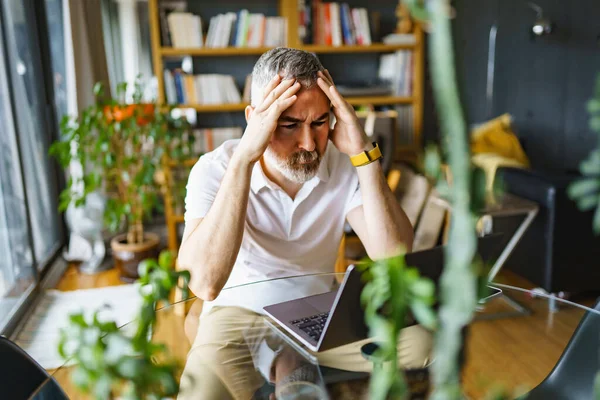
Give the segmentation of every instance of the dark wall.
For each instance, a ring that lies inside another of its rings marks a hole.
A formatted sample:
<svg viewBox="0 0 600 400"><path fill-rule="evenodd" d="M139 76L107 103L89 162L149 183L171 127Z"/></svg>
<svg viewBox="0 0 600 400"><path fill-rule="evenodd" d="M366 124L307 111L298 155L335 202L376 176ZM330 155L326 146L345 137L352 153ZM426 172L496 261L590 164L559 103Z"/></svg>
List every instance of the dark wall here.
<svg viewBox="0 0 600 400"><path fill-rule="evenodd" d="M588 117L585 105L593 92L596 74L600 72L600 47L597 42L600 32L600 0L535 0L543 8L545 16L555 22L555 33L547 37L533 38L529 31L537 16L525 0L454 0L457 16L454 23L454 36L460 85L468 123L477 123L506 112L513 115L517 132L535 168L557 170L576 169L579 162L596 144L596 136L588 127ZM486 82L489 32L492 24L497 24L496 65L493 99L490 116L486 99ZM426 109L426 118L431 118L431 107ZM432 129L433 124L425 124L426 128ZM434 136L434 132L428 131L429 137Z"/></svg>

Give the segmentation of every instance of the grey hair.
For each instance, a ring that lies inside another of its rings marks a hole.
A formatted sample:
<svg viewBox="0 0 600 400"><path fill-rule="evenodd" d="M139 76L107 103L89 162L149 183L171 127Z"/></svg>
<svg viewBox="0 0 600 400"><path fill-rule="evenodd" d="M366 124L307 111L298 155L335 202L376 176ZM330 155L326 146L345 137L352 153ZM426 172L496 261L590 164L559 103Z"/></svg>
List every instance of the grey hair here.
<svg viewBox="0 0 600 400"><path fill-rule="evenodd" d="M295 78L299 82L307 89L316 84L318 78L317 73L324 70L323 66L315 54L306 51L289 48L279 47L268 51L261 56L253 68L251 90L251 102L252 106L257 106L263 91L266 86L276 74L280 74L283 79Z"/></svg>

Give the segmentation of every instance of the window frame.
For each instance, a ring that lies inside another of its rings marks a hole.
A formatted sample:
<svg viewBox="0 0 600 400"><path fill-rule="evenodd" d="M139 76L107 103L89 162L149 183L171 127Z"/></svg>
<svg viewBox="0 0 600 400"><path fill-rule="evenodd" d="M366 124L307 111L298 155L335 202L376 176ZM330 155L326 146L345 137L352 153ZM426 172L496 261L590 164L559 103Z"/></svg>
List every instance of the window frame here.
<svg viewBox="0 0 600 400"><path fill-rule="evenodd" d="M32 253L34 284L26 289L3 323L0 327L0 335L11 336L21 320L35 303L41 293L42 281L57 267L56 262L67 240L67 229L64 214L59 214L58 240L46 259L38 260L35 254L31 220L30 201L26 189L26 179L23 162L23 153L21 143L24 134L14 120L16 113L16 106L13 83L13 72L10 67L11 60L8 49L6 11L7 3L2 1L0 7L0 56L4 60L8 94L6 99L10 112L11 120L7 122L13 126L9 133L14 135L16 144L21 183L24 189L24 197L29 245ZM59 125L54 100L53 71L50 54L49 31L47 25L45 1L41 7L35 7L33 0L23 0L23 6L32 40L32 49L40 49L33 54L36 72L40 78L35 91L43 94L44 110L40 110L44 115L39 116L48 128L44 131L49 135L48 144L59 138ZM53 186L53 192L58 194L66 187L66 180L61 168L55 160L51 160L51 180L47 183Z"/></svg>

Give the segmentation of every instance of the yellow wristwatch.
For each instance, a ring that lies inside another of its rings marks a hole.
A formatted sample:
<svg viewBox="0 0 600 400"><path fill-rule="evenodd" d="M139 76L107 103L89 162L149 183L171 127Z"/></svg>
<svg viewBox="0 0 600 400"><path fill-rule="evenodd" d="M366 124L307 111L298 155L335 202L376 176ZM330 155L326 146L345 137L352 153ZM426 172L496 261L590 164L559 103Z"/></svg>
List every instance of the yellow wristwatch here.
<svg viewBox="0 0 600 400"><path fill-rule="evenodd" d="M378 145L376 142L372 142L374 148L367 152L366 150L356 155L350 157L351 163L356 167L367 165L373 162L382 158L382 154Z"/></svg>

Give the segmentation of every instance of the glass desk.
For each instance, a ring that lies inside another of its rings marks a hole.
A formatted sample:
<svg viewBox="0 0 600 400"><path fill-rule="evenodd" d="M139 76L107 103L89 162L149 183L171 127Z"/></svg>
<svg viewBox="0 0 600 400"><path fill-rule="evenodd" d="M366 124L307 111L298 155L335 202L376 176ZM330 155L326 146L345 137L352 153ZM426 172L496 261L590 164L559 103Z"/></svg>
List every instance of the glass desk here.
<svg viewBox="0 0 600 400"><path fill-rule="evenodd" d="M185 302L192 307L187 317L177 314L175 305L166 306L158 311L153 341L166 344L172 357L180 363L182 369L179 399L213 399L242 398L252 399L367 399L370 364L360 353L360 344L352 344L316 354L306 350L280 331L269 318L246 309L227 305L215 308L197 320L202 301L194 298ZM537 297L530 291L499 284L505 294L492 299L479 310L467 330L463 351L462 384L466 397L479 400L498 388L515 395L526 392L540 384L557 363L579 323L584 316L600 329L600 313L585 306L547 297ZM244 305L251 308L327 291L340 283L343 274L323 274L265 281L224 289L229 302L242 301ZM412 337L419 341L404 341L405 346L400 349L400 361L410 365L411 373L410 380L418 382L416 387L426 391L428 370L418 363L428 363L432 335L418 325ZM64 366L52 375L71 399L86 398L76 391L69 378L72 367ZM486 317L513 310L503 295L508 295L529 309L531 314L495 319ZM597 357L600 335L595 335L593 346L586 349L590 357ZM549 300L558 302L558 312L549 312ZM593 300L583 303L593 307Z"/></svg>

